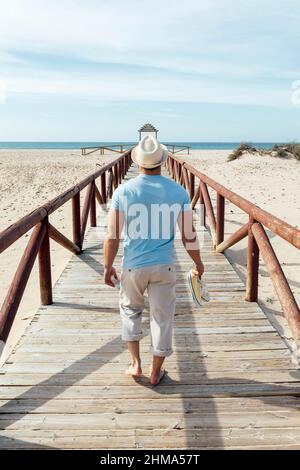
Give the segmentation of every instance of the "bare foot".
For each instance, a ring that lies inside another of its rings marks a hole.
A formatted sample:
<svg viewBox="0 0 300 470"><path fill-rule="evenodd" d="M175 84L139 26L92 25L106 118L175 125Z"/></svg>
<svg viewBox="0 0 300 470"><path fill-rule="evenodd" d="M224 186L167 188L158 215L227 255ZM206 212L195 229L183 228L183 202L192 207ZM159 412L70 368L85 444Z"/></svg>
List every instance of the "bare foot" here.
<svg viewBox="0 0 300 470"><path fill-rule="evenodd" d="M140 364L136 363L138 364L131 364L127 370L126 370L125 374L129 376L141 376L142 374L142 370Z"/></svg>
<svg viewBox="0 0 300 470"><path fill-rule="evenodd" d="M150 383L155 386L159 384L163 378L165 374L165 369L161 368L160 370L156 372L150 371Z"/></svg>

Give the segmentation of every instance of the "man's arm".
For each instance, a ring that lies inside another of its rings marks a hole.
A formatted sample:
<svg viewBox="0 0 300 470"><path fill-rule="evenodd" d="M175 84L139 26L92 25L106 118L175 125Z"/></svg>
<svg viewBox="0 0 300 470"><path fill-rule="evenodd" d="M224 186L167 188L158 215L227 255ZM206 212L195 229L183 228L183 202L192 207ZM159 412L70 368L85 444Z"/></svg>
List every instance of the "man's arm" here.
<svg viewBox="0 0 300 470"><path fill-rule="evenodd" d="M183 211L179 214L178 223L179 229L181 233L182 242L187 252L195 264L194 271L200 278L204 271L204 266L201 259L200 248L199 241L193 223L193 213L191 209L187 211Z"/></svg>
<svg viewBox="0 0 300 470"><path fill-rule="evenodd" d="M118 279L117 273L113 265L116 256L118 252L121 234L123 226L124 220L123 212L119 211L115 209L110 209L108 216L108 223L107 234L104 243L104 283L112 287L115 287L115 285L111 278Z"/></svg>

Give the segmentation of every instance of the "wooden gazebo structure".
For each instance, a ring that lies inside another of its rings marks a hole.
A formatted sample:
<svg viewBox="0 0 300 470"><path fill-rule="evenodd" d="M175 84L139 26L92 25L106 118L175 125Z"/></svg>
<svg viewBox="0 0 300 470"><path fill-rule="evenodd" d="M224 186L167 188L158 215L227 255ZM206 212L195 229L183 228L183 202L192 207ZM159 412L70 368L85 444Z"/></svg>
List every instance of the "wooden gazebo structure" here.
<svg viewBox="0 0 300 470"><path fill-rule="evenodd" d="M148 123L147 123L139 129L139 140L146 136L154 136L156 139L157 137L158 131L152 124Z"/></svg>

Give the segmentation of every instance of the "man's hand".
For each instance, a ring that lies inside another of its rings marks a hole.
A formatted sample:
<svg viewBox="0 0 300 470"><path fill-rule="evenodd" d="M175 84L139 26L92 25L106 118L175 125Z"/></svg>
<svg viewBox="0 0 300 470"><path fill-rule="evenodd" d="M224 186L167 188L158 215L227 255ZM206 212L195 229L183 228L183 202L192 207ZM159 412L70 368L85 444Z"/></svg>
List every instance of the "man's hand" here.
<svg viewBox="0 0 300 470"><path fill-rule="evenodd" d="M112 287L115 287L115 283L112 280L113 277L116 280L118 280L118 276L115 268L113 267L109 268L111 269L105 268L104 271L104 283Z"/></svg>
<svg viewBox="0 0 300 470"><path fill-rule="evenodd" d="M199 276L201 278L202 274L203 276L204 270L204 266L201 260L200 263L195 264L194 267L193 272L194 274Z"/></svg>

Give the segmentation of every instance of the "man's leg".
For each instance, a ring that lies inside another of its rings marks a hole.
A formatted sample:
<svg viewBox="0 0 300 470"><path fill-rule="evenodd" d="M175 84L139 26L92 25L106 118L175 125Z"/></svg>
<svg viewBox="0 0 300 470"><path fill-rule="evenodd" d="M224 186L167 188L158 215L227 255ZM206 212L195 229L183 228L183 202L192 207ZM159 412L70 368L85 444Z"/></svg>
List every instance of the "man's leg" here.
<svg viewBox="0 0 300 470"><path fill-rule="evenodd" d="M176 278L175 265L161 265L155 267L152 273L148 287L150 311L150 318L151 338L152 346L151 350L153 355L152 366L150 372L150 384L157 385L163 377L164 373L162 366L165 359L173 353L172 346L173 322L175 311L175 306L176 296L175 292Z"/></svg>
<svg viewBox="0 0 300 470"><path fill-rule="evenodd" d="M143 338L142 325L142 313L144 306L144 294L147 284L147 280L142 269L134 270L128 270L124 269L121 275L120 302L120 310L122 322L122 339L127 342L128 349L131 356L131 363L129 367L126 371L126 375L138 376L142 374L139 346L139 341Z"/></svg>
<svg viewBox="0 0 300 470"><path fill-rule="evenodd" d="M134 376L138 376L142 374L141 361L140 354L139 341L127 341L127 346L131 356L131 363L129 367L126 371L126 374L129 375Z"/></svg>
<svg viewBox="0 0 300 470"><path fill-rule="evenodd" d="M162 379L165 373L165 371L162 366L165 360L165 357L155 356L153 356L151 369L150 370L150 375L149 380L152 386L153 385L158 385Z"/></svg>

